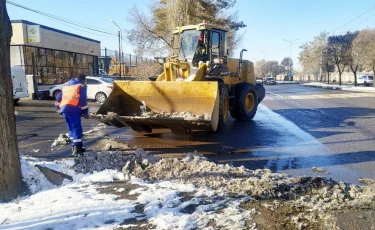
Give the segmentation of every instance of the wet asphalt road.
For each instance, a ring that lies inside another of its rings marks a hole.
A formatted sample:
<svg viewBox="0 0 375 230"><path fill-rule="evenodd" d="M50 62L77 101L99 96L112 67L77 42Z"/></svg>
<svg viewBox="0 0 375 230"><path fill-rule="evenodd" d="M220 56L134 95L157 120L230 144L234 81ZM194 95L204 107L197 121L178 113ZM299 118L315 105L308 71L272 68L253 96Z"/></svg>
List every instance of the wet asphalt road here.
<svg viewBox="0 0 375 230"><path fill-rule="evenodd" d="M131 149L142 148L163 156L180 156L188 152L197 151L204 154L214 161L225 163L229 162L236 166L243 165L248 168L253 169L266 167L274 171L284 171L293 176L302 175L310 175L325 176L357 184L357 179L361 177L375 179L375 94L352 92L305 87L298 85L277 85L275 86L266 86L266 97L259 107L258 112L253 121L247 122L240 122L230 119L226 131L219 133L195 132L190 136L175 135L166 130L160 130L154 133L145 135L134 132L128 129L117 129L110 127L92 133L86 136L86 147L91 148L101 139L107 135L114 137L120 142L128 144ZM70 146L64 146L57 151L51 151L50 147L54 138L67 131L63 118L53 111L53 101L21 101L19 105L15 107L18 113L17 118L17 129L20 151L25 154L50 158L67 157L70 153ZM99 124L92 120L83 120L85 132L94 128ZM90 103L91 111L95 111L101 105L94 103ZM324 173L312 171L312 167L324 168Z"/></svg>

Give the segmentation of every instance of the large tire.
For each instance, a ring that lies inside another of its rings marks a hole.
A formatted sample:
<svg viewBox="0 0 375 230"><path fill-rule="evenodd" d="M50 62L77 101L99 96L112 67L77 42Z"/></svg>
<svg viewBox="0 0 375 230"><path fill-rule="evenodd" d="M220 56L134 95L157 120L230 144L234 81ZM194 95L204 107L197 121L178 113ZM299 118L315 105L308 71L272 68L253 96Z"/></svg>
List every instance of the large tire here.
<svg viewBox="0 0 375 230"><path fill-rule="evenodd" d="M219 82L219 88L220 100L219 115L219 119L217 131L225 130L228 117L229 105L229 97L228 90L225 84L221 82Z"/></svg>
<svg viewBox="0 0 375 230"><path fill-rule="evenodd" d="M13 104L16 105L17 105L17 104L19 101L19 99L13 99Z"/></svg>
<svg viewBox="0 0 375 230"><path fill-rule="evenodd" d="M241 83L236 86L236 95L234 108L230 110L230 113L233 118L237 120L243 120L241 121L251 120L255 115L257 110L258 104L258 96L255 89L251 84L247 83Z"/></svg>

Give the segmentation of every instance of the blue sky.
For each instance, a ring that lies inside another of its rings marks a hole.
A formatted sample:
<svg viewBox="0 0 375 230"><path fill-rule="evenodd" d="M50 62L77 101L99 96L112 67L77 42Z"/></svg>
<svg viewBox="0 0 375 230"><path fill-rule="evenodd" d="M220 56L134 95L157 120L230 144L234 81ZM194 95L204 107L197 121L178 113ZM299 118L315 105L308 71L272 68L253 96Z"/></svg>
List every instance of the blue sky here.
<svg viewBox="0 0 375 230"><path fill-rule="evenodd" d="M299 45L310 40L321 32L326 31L337 34L341 34L348 30L358 30L368 27L375 28L375 0L237 0L237 4L232 11L238 11L238 19L244 21L247 26L238 33L245 33L240 48L245 48L249 51L245 53L244 57L254 62L263 58L281 61L283 57L289 56L289 44L282 39L293 40L298 39L292 46L292 57L294 62L298 64ZM12 0L16 3L51 14L116 33L118 29L109 19L114 19L121 28L128 29L132 26L127 19L129 10L135 5L145 13L149 13L148 8L151 0L66 0L62 1L54 0ZM16 7L8 4L8 12L11 19L23 19L95 39L101 41L102 48L117 49L119 40L114 36L102 36L78 30L37 14ZM133 53L133 48L123 41L124 52ZM372 10L352 22L351 21L372 8ZM349 22L350 23L337 31L331 32ZM239 49L234 52L239 54Z"/></svg>

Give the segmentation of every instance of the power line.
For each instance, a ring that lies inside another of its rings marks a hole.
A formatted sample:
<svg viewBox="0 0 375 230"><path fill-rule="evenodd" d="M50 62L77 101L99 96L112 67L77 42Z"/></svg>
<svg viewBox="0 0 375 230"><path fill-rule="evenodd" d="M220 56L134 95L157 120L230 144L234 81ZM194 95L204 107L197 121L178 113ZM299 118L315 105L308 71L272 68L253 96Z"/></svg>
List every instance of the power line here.
<svg viewBox="0 0 375 230"><path fill-rule="evenodd" d="M344 27L354 21L361 17L375 8L375 4L373 7L368 10L357 17L355 18L343 25L334 30L333 30L329 33L332 33Z"/></svg>
<svg viewBox="0 0 375 230"><path fill-rule="evenodd" d="M371 18L375 16L375 14L372 15L364 20L358 23L349 29L349 31L353 28L354 28L366 21Z"/></svg>
<svg viewBox="0 0 375 230"><path fill-rule="evenodd" d="M68 24L52 18L49 18L49 19L61 24L70 28L84 32L95 35L105 37L113 37L116 35L110 35L100 34L89 31L83 29L77 28Z"/></svg>
<svg viewBox="0 0 375 230"><path fill-rule="evenodd" d="M51 14L36 10L13 2L9 0L7 0L7 3L14 6L42 15L53 19L57 20L73 25L80 27L97 32L110 35L115 35L116 37L116 34L111 32L105 31L101 29L97 29L93 27L76 22L56 16Z"/></svg>

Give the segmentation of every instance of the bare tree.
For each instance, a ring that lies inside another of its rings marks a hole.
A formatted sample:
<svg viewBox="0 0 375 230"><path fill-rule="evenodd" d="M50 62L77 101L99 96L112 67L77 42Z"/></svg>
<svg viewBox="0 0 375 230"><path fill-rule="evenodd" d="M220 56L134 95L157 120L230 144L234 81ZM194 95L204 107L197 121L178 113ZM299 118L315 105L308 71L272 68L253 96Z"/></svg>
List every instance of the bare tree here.
<svg viewBox="0 0 375 230"><path fill-rule="evenodd" d="M262 66L264 66L266 62L263 58L262 60L256 62L255 65L255 74L256 76L264 78L266 75L265 70L264 72L264 67Z"/></svg>
<svg viewBox="0 0 375 230"><path fill-rule="evenodd" d="M327 73L328 84L330 81L330 76L329 74L335 70L334 61L331 55L330 55L328 47L325 47L322 51L321 61L321 65L322 71ZM322 81L323 74L321 74L321 78L320 81Z"/></svg>
<svg viewBox="0 0 375 230"><path fill-rule="evenodd" d="M285 68L283 69L288 69L288 72L292 73L293 67L293 61L290 57L286 57L282 60L281 65L283 67Z"/></svg>
<svg viewBox="0 0 375 230"><path fill-rule="evenodd" d="M353 42L358 34L359 34L358 30L357 32L348 32L345 36L347 45L348 59L348 63L350 68L354 75L354 86L357 86L357 73L359 66L359 58L360 54L353 51Z"/></svg>
<svg viewBox="0 0 375 230"><path fill-rule="evenodd" d="M307 43L305 43L300 47L302 50L299 55L299 62L302 64L304 72L308 72L312 73L316 76L321 75L321 67L326 66L326 65L327 64L322 62L322 53L324 49L325 49L327 45L327 41L328 33L326 32L321 32L319 36L314 37L313 41L311 41Z"/></svg>
<svg viewBox="0 0 375 230"><path fill-rule="evenodd" d="M14 111L11 81L10 60L10 45L12 34L12 29L6 7L6 0L0 0L0 32L1 36L0 43L0 116L0 126L1 130L0 135L0 201L9 201L18 195L21 189L21 174L20 161L18 152L15 117Z"/></svg>
<svg viewBox="0 0 375 230"><path fill-rule="evenodd" d="M349 41L347 37L349 35L345 34L347 35L340 35L332 36L328 37L327 54L329 56L331 56L336 66L339 73L339 83L341 86L342 82L342 74L345 68L348 64L350 59L351 43L347 42Z"/></svg>
<svg viewBox="0 0 375 230"><path fill-rule="evenodd" d="M366 29L361 31L360 32L353 41L352 48L352 55L359 64L368 70L371 69L375 75L375 48L374 50L375 44L375 29Z"/></svg>
<svg viewBox="0 0 375 230"><path fill-rule="evenodd" d="M230 51L234 50L241 42L242 36L237 34L238 30L247 26L242 21L238 21L236 11L228 16L228 10L234 6L236 2L235 0L152 0L150 8L150 17L143 14L135 7L129 12L129 19L134 25L133 29L127 31L127 38L131 44L135 46L139 56L145 51L152 54L158 53L158 56L166 55L172 51L171 32L175 27L200 23L206 20L228 30L228 47ZM160 55L161 51L164 54Z"/></svg>

